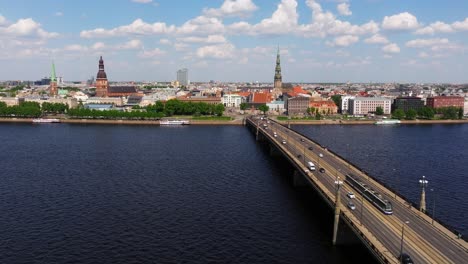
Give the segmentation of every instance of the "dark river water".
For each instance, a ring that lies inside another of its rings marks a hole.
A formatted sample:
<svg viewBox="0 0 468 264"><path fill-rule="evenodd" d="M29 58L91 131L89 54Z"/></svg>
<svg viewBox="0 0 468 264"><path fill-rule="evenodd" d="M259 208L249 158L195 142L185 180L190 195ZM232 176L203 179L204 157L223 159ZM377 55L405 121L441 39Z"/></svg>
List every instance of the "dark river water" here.
<svg viewBox="0 0 468 264"><path fill-rule="evenodd" d="M0 124L0 160L1 164L0 201L0 263L368 263L374 260L362 245L331 247L333 213L311 190L293 188L289 171L283 160L269 156L268 149L256 142L252 134L244 127L232 126L202 126L180 127L81 125L56 124L40 125L18 124ZM467 125L385 127L369 126L298 126L293 128L326 145L364 168L371 174L392 186L398 186L398 190L411 200L417 202L419 191L417 181L422 174L429 180L429 188L435 188L436 216L461 231L466 232L467 192L466 176L468 155ZM428 193L428 210L432 210L432 195Z"/></svg>

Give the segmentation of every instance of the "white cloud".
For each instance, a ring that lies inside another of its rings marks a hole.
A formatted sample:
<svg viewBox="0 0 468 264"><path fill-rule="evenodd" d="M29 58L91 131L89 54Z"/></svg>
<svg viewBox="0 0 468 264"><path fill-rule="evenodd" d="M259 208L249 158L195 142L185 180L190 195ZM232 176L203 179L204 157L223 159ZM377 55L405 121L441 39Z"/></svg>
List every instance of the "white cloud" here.
<svg viewBox="0 0 468 264"><path fill-rule="evenodd" d="M262 34L273 35L289 33L294 32L297 26L299 16L297 12L297 4L296 0L282 0L278 5L276 10L270 18L263 19L260 23L257 24L252 27L254 34Z"/></svg>
<svg viewBox="0 0 468 264"><path fill-rule="evenodd" d="M3 34L15 37L36 37L45 39L57 37L60 34L52 32L48 32L41 28L41 24L37 23L31 18L27 18L25 19L20 19L15 23L9 25L5 27L0 26L0 34ZM4 17L0 17L0 22L6 23Z"/></svg>
<svg viewBox="0 0 468 264"><path fill-rule="evenodd" d="M165 54L166 52L158 48L156 48L152 50L146 50L142 51L137 55L141 58L153 58L151 57L161 56Z"/></svg>
<svg viewBox="0 0 468 264"><path fill-rule="evenodd" d="M173 32L176 28L173 26L168 26L164 23L158 22L151 24L145 22L141 19L137 19L130 24L118 27L113 29L107 30L102 28L98 28L93 30L87 30L81 31L80 36L84 38L112 37L132 35L148 35L163 34Z"/></svg>
<svg viewBox="0 0 468 264"><path fill-rule="evenodd" d="M455 30L462 31L468 31L468 18L467 18L463 21L458 22L458 21L453 23L452 26Z"/></svg>
<svg viewBox="0 0 468 264"><path fill-rule="evenodd" d="M376 34L364 40L365 43L370 44L387 44L389 42L387 38L386 37L379 34Z"/></svg>
<svg viewBox="0 0 468 264"><path fill-rule="evenodd" d="M175 43L174 46L175 50L178 51L187 51L190 46L191 45L189 45L185 43Z"/></svg>
<svg viewBox="0 0 468 264"><path fill-rule="evenodd" d="M443 22L438 21L434 23L433 23L426 27L419 29L415 32L416 34L425 35L433 35L436 33L450 33L454 32L454 30L451 25L447 24Z"/></svg>
<svg viewBox="0 0 468 264"><path fill-rule="evenodd" d="M130 0L135 3L140 3L145 4L150 3L154 0Z"/></svg>
<svg viewBox="0 0 468 264"><path fill-rule="evenodd" d="M97 42L91 46L91 49L96 50L102 50L106 48L106 45L102 42Z"/></svg>
<svg viewBox="0 0 468 264"><path fill-rule="evenodd" d="M382 47L382 51L386 53L394 53L392 54L400 53L400 49L398 45L394 43L390 43L392 44L384 45L386 46Z"/></svg>
<svg viewBox="0 0 468 264"><path fill-rule="evenodd" d="M226 38L224 36L220 35L210 35L206 37L191 37L179 38L178 40L183 42L196 43L223 43L227 42Z"/></svg>
<svg viewBox="0 0 468 264"><path fill-rule="evenodd" d="M359 37L351 35L346 35L342 36L336 37L332 43L329 43L329 45L333 46L346 47L359 41Z"/></svg>
<svg viewBox="0 0 468 264"><path fill-rule="evenodd" d="M171 44L171 41L168 39L160 39L159 43L162 44L167 45Z"/></svg>
<svg viewBox="0 0 468 264"><path fill-rule="evenodd" d="M225 27L221 20L217 18L203 16L199 16L186 22L176 30L177 34L193 35L196 34L200 35L215 34L219 34L225 32Z"/></svg>
<svg viewBox="0 0 468 264"><path fill-rule="evenodd" d="M69 45L65 46L63 50L67 51L80 52L87 51L88 49L88 47L82 45L76 44L71 44L73 45Z"/></svg>
<svg viewBox="0 0 468 264"><path fill-rule="evenodd" d="M404 44L408 47L415 48L420 48L432 46L436 45L447 44L449 43L449 40L445 38L434 38L430 39L417 39L406 42L406 44Z"/></svg>
<svg viewBox="0 0 468 264"><path fill-rule="evenodd" d="M230 43L226 43L224 44L214 45L204 46L197 49L196 53L197 57L201 58L205 58L224 59L233 58L234 56L235 47L231 44Z"/></svg>
<svg viewBox="0 0 468 264"><path fill-rule="evenodd" d="M204 14L208 16L220 17L233 16L245 17L249 15L253 12L259 8L250 0L225 0L221 7L217 9L212 8L208 9L204 9Z"/></svg>
<svg viewBox="0 0 468 264"><path fill-rule="evenodd" d="M117 46L116 49L120 50L137 49L141 48L143 45L143 43L138 39L134 39L127 42Z"/></svg>
<svg viewBox="0 0 468 264"><path fill-rule="evenodd" d="M385 16L382 23L382 28L386 30L413 30L419 28L420 26L416 17L408 12L404 12L396 15L390 16Z"/></svg>
<svg viewBox="0 0 468 264"><path fill-rule="evenodd" d="M0 26L4 25L5 23L6 25L6 21L7 22L5 17L1 15L0 16Z"/></svg>
<svg viewBox="0 0 468 264"><path fill-rule="evenodd" d="M352 13L349 8L350 7L348 3L342 3L337 5L337 9L339 14L344 16L348 16L352 15Z"/></svg>

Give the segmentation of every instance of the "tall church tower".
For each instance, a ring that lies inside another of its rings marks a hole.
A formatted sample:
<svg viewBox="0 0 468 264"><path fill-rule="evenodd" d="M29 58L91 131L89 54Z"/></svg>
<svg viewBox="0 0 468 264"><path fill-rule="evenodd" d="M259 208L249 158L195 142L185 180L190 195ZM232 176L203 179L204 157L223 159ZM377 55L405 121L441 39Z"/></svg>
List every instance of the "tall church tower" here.
<svg viewBox="0 0 468 264"><path fill-rule="evenodd" d="M99 97L107 97L108 91L108 83L107 76L104 70L104 63L101 55L99 62L99 70L97 74L96 83L96 96Z"/></svg>
<svg viewBox="0 0 468 264"><path fill-rule="evenodd" d="M49 91L49 96L54 97L58 95L57 81L55 69L55 65L54 62L52 62L51 77Z"/></svg>
<svg viewBox="0 0 468 264"><path fill-rule="evenodd" d="M275 98L277 98L282 95L282 77L281 73L280 56L280 51L278 46L277 54L275 71L274 80L273 94Z"/></svg>

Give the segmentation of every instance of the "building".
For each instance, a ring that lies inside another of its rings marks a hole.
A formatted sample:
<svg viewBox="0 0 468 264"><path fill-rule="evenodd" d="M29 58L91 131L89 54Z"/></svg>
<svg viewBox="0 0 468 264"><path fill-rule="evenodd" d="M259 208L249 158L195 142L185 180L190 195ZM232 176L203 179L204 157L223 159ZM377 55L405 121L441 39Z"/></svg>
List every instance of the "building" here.
<svg viewBox="0 0 468 264"><path fill-rule="evenodd" d="M350 99L354 99L356 97L354 96L342 96L341 99L341 112L342 114L349 113L348 111L349 109L348 104Z"/></svg>
<svg viewBox="0 0 468 264"><path fill-rule="evenodd" d="M307 109L309 108L310 97L295 96L297 97L288 97L285 101L285 106L288 115L292 115L303 114L307 113Z"/></svg>
<svg viewBox="0 0 468 264"><path fill-rule="evenodd" d="M385 114L391 114L391 99L386 98L372 97L357 97L353 99L349 99L348 110L349 114L356 115L367 115L371 113L375 113L377 108L378 107L382 107Z"/></svg>
<svg viewBox="0 0 468 264"><path fill-rule="evenodd" d="M194 96L190 97L180 97L176 99L182 102L203 103L212 104L221 104L222 102L221 97L216 97L198 96Z"/></svg>
<svg viewBox="0 0 468 264"><path fill-rule="evenodd" d="M464 99L463 97L455 96L437 96L435 97L428 97L426 101L426 105L431 108L451 107L451 106L464 109Z"/></svg>
<svg viewBox="0 0 468 264"><path fill-rule="evenodd" d="M177 71L177 81L178 81L180 85L184 86L188 86L189 84L188 73L188 69L186 68L184 68Z"/></svg>
<svg viewBox="0 0 468 264"><path fill-rule="evenodd" d="M282 90L283 86L282 81L281 67L280 62L280 52L278 47L277 55L275 71L274 80L273 95L275 99L281 96L283 92Z"/></svg>
<svg viewBox="0 0 468 264"><path fill-rule="evenodd" d="M107 97L108 83L107 76L104 69L104 62L101 55L99 62L99 69L97 74L96 83L96 96L99 97Z"/></svg>
<svg viewBox="0 0 468 264"><path fill-rule="evenodd" d="M56 64L52 63L51 77L49 89L49 96L54 97L58 95L57 79L56 78L55 65Z"/></svg>
<svg viewBox="0 0 468 264"><path fill-rule="evenodd" d="M224 94L222 98L222 103L223 103L225 107L234 107L238 108L243 101L243 97L241 95L237 94L233 94L227 93L229 94Z"/></svg>
<svg viewBox="0 0 468 264"><path fill-rule="evenodd" d="M336 104L332 101L310 101L309 106L310 107L316 109L318 109L318 112L321 114L335 114L338 112L338 108Z"/></svg>
<svg viewBox="0 0 468 264"><path fill-rule="evenodd" d="M417 97L400 97L396 98L393 105L393 109L396 110L400 109L406 112L411 109L418 111L419 110L424 107L424 102L421 98Z"/></svg>
<svg viewBox="0 0 468 264"><path fill-rule="evenodd" d="M107 92L107 96L110 97L126 97L134 95L138 94L137 93L135 86L108 86Z"/></svg>
<svg viewBox="0 0 468 264"><path fill-rule="evenodd" d="M284 105L285 105L284 101L273 101L272 102L265 104L269 107L269 111L270 113L283 114L285 112L285 108Z"/></svg>

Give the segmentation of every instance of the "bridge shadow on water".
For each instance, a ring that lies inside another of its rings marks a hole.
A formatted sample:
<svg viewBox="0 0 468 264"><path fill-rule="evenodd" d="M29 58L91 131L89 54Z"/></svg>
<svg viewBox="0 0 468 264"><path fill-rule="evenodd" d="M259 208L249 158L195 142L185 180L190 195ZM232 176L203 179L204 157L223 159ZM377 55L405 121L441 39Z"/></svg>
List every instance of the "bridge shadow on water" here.
<svg viewBox="0 0 468 264"><path fill-rule="evenodd" d="M333 246L332 243L334 211L323 199L316 191L313 187L309 185L300 187L294 186L293 176L295 170L288 160L281 155L271 155L269 143L260 141L257 144L264 154L269 157L270 165L277 174L271 177L277 177L286 192L287 198L291 201L294 206L294 213L297 214L298 220L301 226L298 228L304 228L304 235L309 236L322 252L318 255L325 255L327 256L306 263L378 263L374 257L352 232L341 218L340 221L338 240L339 245ZM342 242L340 242L340 236L342 236Z"/></svg>

